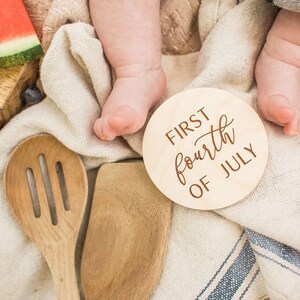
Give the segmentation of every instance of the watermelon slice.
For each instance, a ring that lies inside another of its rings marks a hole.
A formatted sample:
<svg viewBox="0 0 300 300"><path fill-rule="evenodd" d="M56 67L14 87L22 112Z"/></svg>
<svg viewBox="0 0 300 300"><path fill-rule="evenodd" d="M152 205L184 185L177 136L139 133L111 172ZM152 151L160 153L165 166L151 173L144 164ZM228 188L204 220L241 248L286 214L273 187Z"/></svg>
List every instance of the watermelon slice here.
<svg viewBox="0 0 300 300"><path fill-rule="evenodd" d="M0 66L1 68L19 65L38 58L43 55L43 50L27 12L22 1L23 0L5 0L1 1L0 18Z"/></svg>

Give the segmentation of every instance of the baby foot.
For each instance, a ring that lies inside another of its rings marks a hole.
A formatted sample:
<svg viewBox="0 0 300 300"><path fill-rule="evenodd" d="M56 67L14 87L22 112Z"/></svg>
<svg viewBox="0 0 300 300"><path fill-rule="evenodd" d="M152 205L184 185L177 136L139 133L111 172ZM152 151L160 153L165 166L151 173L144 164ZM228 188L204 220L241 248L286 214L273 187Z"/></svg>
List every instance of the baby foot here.
<svg viewBox="0 0 300 300"><path fill-rule="evenodd" d="M300 135L300 41L299 37L300 25L300 14L284 10L281 10L278 15L268 35L266 43L258 59L255 72L258 89L258 106L261 112L266 119L284 127L284 132L288 135Z"/></svg>
<svg viewBox="0 0 300 300"><path fill-rule="evenodd" d="M126 66L119 70L116 69L117 77L113 89L106 102L103 108L101 116L94 124L94 130L96 134L100 139L110 141L116 137L122 135L135 133L143 126L146 120L148 112L160 99L165 91L166 83L165 75L161 68L155 69L148 69L141 66L133 66Z"/></svg>

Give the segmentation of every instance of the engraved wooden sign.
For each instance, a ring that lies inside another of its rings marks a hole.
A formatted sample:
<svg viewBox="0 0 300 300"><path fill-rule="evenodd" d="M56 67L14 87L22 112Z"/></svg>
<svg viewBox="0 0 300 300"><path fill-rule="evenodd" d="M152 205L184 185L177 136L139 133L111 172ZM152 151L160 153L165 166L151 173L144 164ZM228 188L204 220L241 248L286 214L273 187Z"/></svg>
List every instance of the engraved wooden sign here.
<svg viewBox="0 0 300 300"><path fill-rule="evenodd" d="M146 168L152 180L159 190L172 200L177 203L190 208L206 210L222 208L233 204L239 201L249 194L257 185L262 176L266 166L268 155L268 147L266 131L259 117L251 107L233 94L215 88L198 88L179 93L169 99L161 105L151 118L146 129L143 142L143 155Z"/></svg>

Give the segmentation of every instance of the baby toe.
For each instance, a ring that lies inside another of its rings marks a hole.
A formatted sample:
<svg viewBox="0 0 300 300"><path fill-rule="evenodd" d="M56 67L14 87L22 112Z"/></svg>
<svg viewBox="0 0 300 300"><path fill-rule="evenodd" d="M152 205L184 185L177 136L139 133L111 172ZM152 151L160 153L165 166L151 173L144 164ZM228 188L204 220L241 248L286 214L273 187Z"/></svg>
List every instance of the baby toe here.
<svg viewBox="0 0 300 300"><path fill-rule="evenodd" d="M300 121L298 116L295 116L292 120L291 122L287 123L284 127L284 131L287 135L292 136L300 135Z"/></svg>
<svg viewBox="0 0 300 300"><path fill-rule="evenodd" d="M259 104L259 106L260 110L266 119L279 125L283 126L286 124L291 122L295 116L295 113L293 109L289 107L289 105L288 101L285 97L278 95L273 95L275 96L270 96L263 99L259 99L260 106Z"/></svg>
<svg viewBox="0 0 300 300"><path fill-rule="evenodd" d="M94 131L97 136L102 140L111 141L117 136L117 134L114 128L109 125L109 116L105 116L98 119L96 121L94 125Z"/></svg>

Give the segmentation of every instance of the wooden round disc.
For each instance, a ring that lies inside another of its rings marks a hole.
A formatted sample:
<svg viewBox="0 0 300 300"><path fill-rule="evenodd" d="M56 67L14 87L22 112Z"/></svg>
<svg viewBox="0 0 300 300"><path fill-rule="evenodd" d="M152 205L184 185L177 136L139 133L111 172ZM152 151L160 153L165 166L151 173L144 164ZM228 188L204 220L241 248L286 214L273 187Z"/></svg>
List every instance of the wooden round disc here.
<svg viewBox="0 0 300 300"><path fill-rule="evenodd" d="M251 107L233 94L218 89L208 88L199 88L182 92L172 97L162 104L150 119L145 132L143 143L143 155L146 168L152 180L159 190L174 202L190 208L207 210L225 207L233 204L241 200L255 188L263 174L268 159L268 147L266 131L259 117Z"/></svg>

